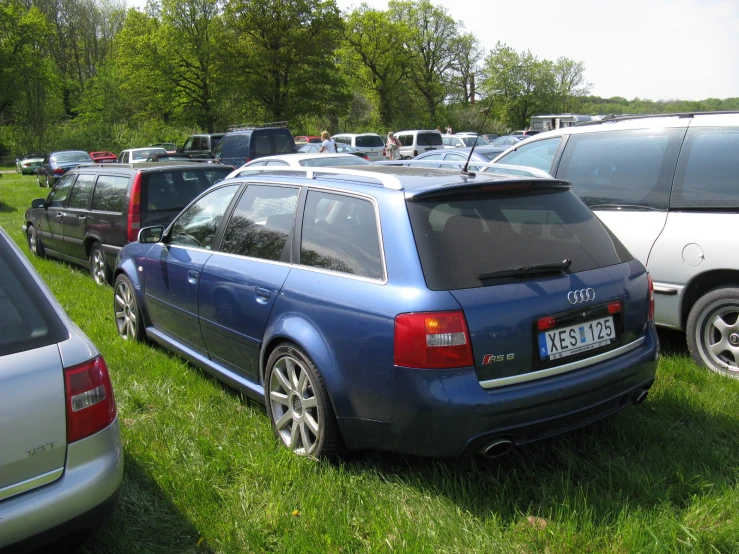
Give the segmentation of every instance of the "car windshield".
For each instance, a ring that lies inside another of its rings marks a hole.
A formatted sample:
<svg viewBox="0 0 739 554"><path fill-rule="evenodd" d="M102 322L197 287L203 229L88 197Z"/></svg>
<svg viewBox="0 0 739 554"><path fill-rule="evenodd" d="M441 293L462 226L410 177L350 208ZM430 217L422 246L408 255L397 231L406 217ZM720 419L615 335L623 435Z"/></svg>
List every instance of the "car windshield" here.
<svg viewBox="0 0 739 554"><path fill-rule="evenodd" d="M44 158L44 154L42 153L28 153L23 156L22 159L39 158Z"/></svg>
<svg viewBox="0 0 739 554"><path fill-rule="evenodd" d="M162 154L167 154L166 150L162 148L152 148L154 149L149 149L134 151L132 151L131 156L133 160L145 160L152 156Z"/></svg>
<svg viewBox="0 0 739 554"><path fill-rule="evenodd" d="M74 162L80 162L91 161L91 157L85 152L66 152L62 153L56 154L52 157L52 161L57 163Z"/></svg>
<svg viewBox="0 0 739 554"><path fill-rule="evenodd" d="M357 156L351 155L345 156L331 156L311 158L311 159L300 160L300 165L306 167L329 167L340 166L363 165L371 165L371 163Z"/></svg>

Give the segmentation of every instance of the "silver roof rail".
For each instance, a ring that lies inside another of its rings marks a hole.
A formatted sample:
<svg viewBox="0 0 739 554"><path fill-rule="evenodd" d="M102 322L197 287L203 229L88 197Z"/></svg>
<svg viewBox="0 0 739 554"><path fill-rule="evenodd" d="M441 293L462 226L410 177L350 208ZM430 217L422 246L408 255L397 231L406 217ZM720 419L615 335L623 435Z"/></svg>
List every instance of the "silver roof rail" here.
<svg viewBox="0 0 739 554"><path fill-rule="evenodd" d="M231 125L227 127L229 131L244 130L255 129L259 128L272 127L288 127L288 121L277 121L275 122L267 122L259 124L250 123Z"/></svg>
<svg viewBox="0 0 739 554"><path fill-rule="evenodd" d="M248 171L254 171L255 174L272 172L281 173L289 172L296 173L296 177L301 177L303 173L305 178L313 180L317 178L317 173L341 176L346 176L361 177L366 180L376 180L383 187L394 190L405 190L398 176L361 170L345 169L337 167L310 167L262 166L255 166L253 167L238 168L239 170Z"/></svg>
<svg viewBox="0 0 739 554"><path fill-rule="evenodd" d="M488 162L478 162L470 160L469 167L479 168L484 167L494 169L490 173L502 173L508 175L519 175L524 177L528 177L552 179L552 175L542 170L536 168ZM388 165L399 166L422 167L429 167L438 165L447 166L453 166L453 168L461 169L464 164L461 160L454 161L435 160L408 160L378 161L372 165ZM448 169L444 166L443 169Z"/></svg>

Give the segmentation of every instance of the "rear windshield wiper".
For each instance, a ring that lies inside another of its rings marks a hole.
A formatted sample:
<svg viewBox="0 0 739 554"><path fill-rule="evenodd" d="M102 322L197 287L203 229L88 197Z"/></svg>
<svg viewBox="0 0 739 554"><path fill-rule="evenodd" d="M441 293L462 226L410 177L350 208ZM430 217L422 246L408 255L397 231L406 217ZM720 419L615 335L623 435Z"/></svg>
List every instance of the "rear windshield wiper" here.
<svg viewBox="0 0 739 554"><path fill-rule="evenodd" d="M476 278L483 280L495 278L512 277L519 277L536 274L560 272L565 270L571 266L572 259L566 259L559 262L537 264L511 269L502 270L486 273L478 274Z"/></svg>
<svg viewBox="0 0 739 554"><path fill-rule="evenodd" d="M666 211L662 209L649 206L641 205L622 204L614 203L605 203L603 204L598 204L588 207L592 210L600 209L601 210L618 210L623 209L635 211Z"/></svg>

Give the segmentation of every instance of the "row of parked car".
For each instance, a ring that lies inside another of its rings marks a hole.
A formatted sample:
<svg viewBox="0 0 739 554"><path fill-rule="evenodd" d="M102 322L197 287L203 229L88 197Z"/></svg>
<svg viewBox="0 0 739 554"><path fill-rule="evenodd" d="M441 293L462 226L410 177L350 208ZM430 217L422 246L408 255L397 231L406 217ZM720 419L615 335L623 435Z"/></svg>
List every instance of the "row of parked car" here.
<svg viewBox="0 0 739 554"><path fill-rule="evenodd" d="M277 439L296 454L328 458L347 450L377 449L432 456L454 456L470 452L491 456L595 422L645 399L655 377L659 348L654 323L687 329L691 351L698 362L727 376L739 375L739 266L730 232L737 208L739 114L685 114L674 116L613 120L535 135L494 158L497 163L475 161L472 171L460 172L461 160L436 158L380 166L350 155L300 154L260 157L235 170L218 164L89 165L73 169L27 212L24 224L31 252L88 264L97 283L113 282L114 321L121 339L154 341L264 404ZM103 380L68 399L67 422L76 407L107 401L108 427L118 432L111 396ZM0 512L37 492L18 488L17 482L0 482ZM54 449L41 445L33 455L61 467L25 480L64 474L63 462L44 457ZM122 246L110 245L113 228L125 233ZM332 167L333 160L352 157L352 166ZM90 346L87 359L98 359Z"/></svg>

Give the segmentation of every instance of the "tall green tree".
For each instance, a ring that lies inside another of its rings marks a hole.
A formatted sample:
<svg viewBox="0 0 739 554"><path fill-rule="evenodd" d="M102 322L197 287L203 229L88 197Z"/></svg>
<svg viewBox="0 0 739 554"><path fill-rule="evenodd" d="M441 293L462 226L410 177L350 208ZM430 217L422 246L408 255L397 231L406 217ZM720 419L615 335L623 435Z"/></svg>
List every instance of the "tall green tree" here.
<svg viewBox="0 0 739 554"><path fill-rule="evenodd" d="M350 98L339 76L335 53L342 34L343 22L334 0L229 0L226 9L227 18L238 38L238 52L229 62L234 80L246 96L257 100L262 108L262 115L265 119L290 120L307 113L336 115L347 108Z"/></svg>
<svg viewBox="0 0 739 554"><path fill-rule="evenodd" d="M363 4L348 14L344 32L344 46L340 52L341 62L346 72L351 75L358 88L367 92L369 97L375 100L381 124L388 129L399 117L408 88L405 82L408 78L408 50L402 46L408 39L408 28L401 22L392 20L386 11L372 9L367 4Z"/></svg>
<svg viewBox="0 0 739 554"><path fill-rule="evenodd" d="M222 67L227 61L221 53L226 36L220 0L155 0L147 4L147 14L129 9L124 27L119 35L116 62L125 82L125 86L140 107L166 120L172 118L191 123L210 132L215 132L218 109L219 90L224 80Z"/></svg>
<svg viewBox="0 0 739 554"><path fill-rule="evenodd" d="M403 23L409 32L403 46L408 52L409 75L426 108L425 124L432 124L436 121L438 107L442 105L449 91L451 77L450 73L454 65L456 55L455 46L460 34L461 24L455 21L444 9L433 4L428 0L409 1L405 0L390 0L389 5L391 20Z"/></svg>

